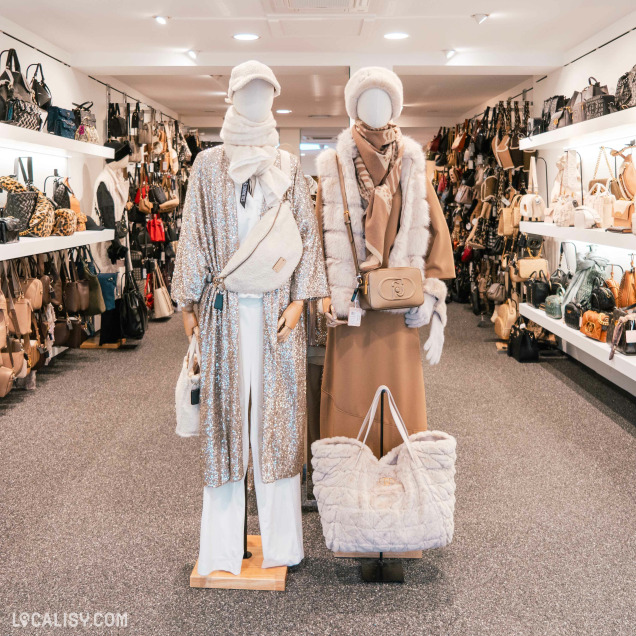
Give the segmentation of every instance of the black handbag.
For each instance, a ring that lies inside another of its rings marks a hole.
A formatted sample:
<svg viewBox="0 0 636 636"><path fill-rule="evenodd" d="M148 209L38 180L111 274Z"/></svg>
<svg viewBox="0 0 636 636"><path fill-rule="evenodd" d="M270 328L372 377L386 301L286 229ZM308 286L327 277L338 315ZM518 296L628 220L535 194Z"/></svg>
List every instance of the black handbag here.
<svg viewBox="0 0 636 636"><path fill-rule="evenodd" d="M127 123L125 118L120 113L120 108L119 104L110 103L108 111L108 138L115 138L127 136Z"/></svg>
<svg viewBox="0 0 636 636"><path fill-rule="evenodd" d="M0 218L0 244L5 244L18 242L19 238L19 227L20 223L18 219L11 217Z"/></svg>
<svg viewBox="0 0 636 636"><path fill-rule="evenodd" d="M18 231L22 232L26 230L37 205L38 193L34 191L28 191L24 192L9 192L7 195L7 201L3 213L3 217L14 217L18 222Z"/></svg>
<svg viewBox="0 0 636 636"><path fill-rule="evenodd" d="M22 75L17 54L15 49L8 49L0 53L0 61L3 54L7 52L7 57L6 64L0 78L0 120L6 121L9 102L12 100L19 100L29 104L33 104L32 95Z"/></svg>
<svg viewBox="0 0 636 636"><path fill-rule="evenodd" d="M11 99L7 102L6 113L6 117L5 122L19 127L31 130L39 131L42 125L42 118L36 104L18 99Z"/></svg>
<svg viewBox="0 0 636 636"><path fill-rule="evenodd" d="M167 198L165 192L161 186L157 185L151 185L149 189L149 198L152 203L155 203L160 205L166 202Z"/></svg>
<svg viewBox="0 0 636 636"><path fill-rule="evenodd" d="M532 362L539 360L539 346L535 335L524 326L520 325L519 323L515 323L511 329L507 351L509 357L512 357L519 362Z"/></svg>
<svg viewBox="0 0 636 636"><path fill-rule="evenodd" d="M35 63L26 68L27 84L28 82L28 73L30 68L35 66L35 71L31 79L30 86L32 92L35 98L35 101L38 107L44 110L48 110L51 105L52 99L51 92L46 83L44 77L41 63ZM36 78L39 71L40 79Z"/></svg>
<svg viewBox="0 0 636 636"><path fill-rule="evenodd" d="M631 70L623 74L618 80L615 92L615 106L617 110L620 110L636 106L636 64Z"/></svg>
<svg viewBox="0 0 636 636"><path fill-rule="evenodd" d="M119 309L121 331L122 337L134 339L142 339L147 329L148 321L147 308L143 297L136 284L126 258L124 280L124 284Z"/></svg>
<svg viewBox="0 0 636 636"><path fill-rule="evenodd" d="M72 110L64 109L54 106L50 106L48 110L47 123L47 131L54 135L74 140L77 127L75 123L75 116Z"/></svg>
<svg viewBox="0 0 636 636"><path fill-rule="evenodd" d="M72 103L74 107L73 111L76 127L78 128L82 125L87 126L96 127L96 118L94 114L91 110L93 103L92 101L88 101L81 104Z"/></svg>
<svg viewBox="0 0 636 636"><path fill-rule="evenodd" d="M528 294L528 301L536 308L538 308L545 304L546 298L554 293L551 282L546 279L545 273L541 270L537 276L536 272L532 274L531 278L526 282L526 287Z"/></svg>
<svg viewBox="0 0 636 636"><path fill-rule="evenodd" d="M61 179L56 179L54 183L54 187L53 200L55 204L58 208L70 209L70 198L69 189L64 183Z"/></svg>
<svg viewBox="0 0 636 636"><path fill-rule="evenodd" d="M588 120L600 117L616 111L615 103L615 99L613 95L602 94L591 98L585 101L583 105L583 108L585 116L585 120Z"/></svg>
<svg viewBox="0 0 636 636"><path fill-rule="evenodd" d="M592 290L590 298L590 305L592 310L599 312L607 312L611 311L615 308L616 304L614 296L611 290L604 286L598 286Z"/></svg>
<svg viewBox="0 0 636 636"><path fill-rule="evenodd" d="M577 330L579 330L582 316L583 314L583 310L580 304L572 302L566 304L563 312L564 316L564 321L567 326Z"/></svg>

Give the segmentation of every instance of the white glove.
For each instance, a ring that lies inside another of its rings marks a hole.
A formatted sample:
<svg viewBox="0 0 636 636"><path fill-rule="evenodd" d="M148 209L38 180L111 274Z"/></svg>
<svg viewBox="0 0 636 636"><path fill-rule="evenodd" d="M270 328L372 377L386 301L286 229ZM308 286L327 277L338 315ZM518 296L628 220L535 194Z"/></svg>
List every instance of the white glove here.
<svg viewBox="0 0 636 636"><path fill-rule="evenodd" d="M424 346L424 349L427 353L426 358L429 362L431 366L438 364L441 358L444 341L444 327L441 319L437 313L434 313L431 320L429 337Z"/></svg>
<svg viewBox="0 0 636 636"><path fill-rule="evenodd" d="M418 307L411 308L405 315L405 323L407 327L414 328L419 328L428 324L431 319L437 299L432 294L425 293L425 299L423 304Z"/></svg>

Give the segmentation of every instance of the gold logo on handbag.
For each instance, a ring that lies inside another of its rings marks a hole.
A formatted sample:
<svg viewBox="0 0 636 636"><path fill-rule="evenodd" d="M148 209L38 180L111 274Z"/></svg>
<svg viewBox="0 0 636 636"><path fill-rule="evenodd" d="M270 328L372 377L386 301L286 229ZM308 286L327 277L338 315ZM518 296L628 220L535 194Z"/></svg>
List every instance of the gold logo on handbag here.
<svg viewBox="0 0 636 636"><path fill-rule="evenodd" d="M593 333L595 329L595 324L592 322L587 322L585 328L588 333Z"/></svg>
<svg viewBox="0 0 636 636"><path fill-rule="evenodd" d="M396 484L398 482L392 477L381 477L378 481L378 485L382 487L388 487Z"/></svg>
<svg viewBox="0 0 636 636"><path fill-rule="evenodd" d="M379 310L406 309L422 305L424 301L423 280L422 273L418 268L410 267L384 267L362 274L359 265L346 195L343 172L339 161L336 156L344 213L344 220L348 235L353 258L357 284L352 301L359 297L361 307L366 310Z"/></svg>

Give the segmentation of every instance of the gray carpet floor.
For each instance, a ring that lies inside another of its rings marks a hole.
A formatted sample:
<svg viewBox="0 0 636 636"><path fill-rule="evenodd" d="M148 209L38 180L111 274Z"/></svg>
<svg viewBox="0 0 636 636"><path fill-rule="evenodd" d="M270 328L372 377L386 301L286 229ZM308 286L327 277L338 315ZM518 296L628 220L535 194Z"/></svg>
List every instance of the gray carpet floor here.
<svg viewBox="0 0 636 636"><path fill-rule="evenodd" d="M201 497L197 442L174 435L173 390L186 346L179 315L167 323L153 324L146 340L134 351L69 351L39 375L36 393L13 393L0 404L1 433L0 568L0 634L75 633L79 630L12 628L12 612L127 612L128 628L100 632L149 635L407 634L448 635L634 635L636 629L636 402L570 358L522 365L496 351L492 329L476 329L476 319L465 306L451 305L445 352L439 367L425 367L429 427L448 431L458 439L457 498L454 541L448 548L427 552L421 560L405 561L405 584L361 584L356 560L334 559L325 547L317 512L303 513L306 560L290 571L285 593L190 589L187 581L197 555ZM250 531L257 531L257 517L250 515Z"/></svg>

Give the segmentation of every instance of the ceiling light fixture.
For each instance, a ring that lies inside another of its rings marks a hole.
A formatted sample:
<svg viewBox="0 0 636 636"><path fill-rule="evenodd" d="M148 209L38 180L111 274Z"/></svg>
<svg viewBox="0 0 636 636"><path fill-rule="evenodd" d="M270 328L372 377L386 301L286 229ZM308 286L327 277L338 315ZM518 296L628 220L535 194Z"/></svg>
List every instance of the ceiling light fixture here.
<svg viewBox="0 0 636 636"><path fill-rule="evenodd" d="M276 112L278 114L289 114L293 111L289 109L277 109Z"/></svg>
<svg viewBox="0 0 636 636"><path fill-rule="evenodd" d="M244 41L253 41L259 39L260 37L259 35L251 33L239 33L233 35L233 38L237 40Z"/></svg>
<svg viewBox="0 0 636 636"><path fill-rule="evenodd" d="M445 50L443 51L448 61L449 60L456 55L456 50L452 49L448 50Z"/></svg>
<svg viewBox="0 0 636 636"><path fill-rule="evenodd" d="M194 50L190 50L186 52L188 53L187 54L191 59L196 60L197 58L197 52Z"/></svg>
<svg viewBox="0 0 636 636"><path fill-rule="evenodd" d="M472 14L471 16L479 25L486 21L490 16L489 15L489 14L482 13L478 13L476 14Z"/></svg>
<svg viewBox="0 0 636 636"><path fill-rule="evenodd" d="M400 40L405 39L409 37L409 34L402 32L389 32L391 33L385 33L384 38L390 40Z"/></svg>
<svg viewBox="0 0 636 636"><path fill-rule="evenodd" d="M155 16L155 18L154 18L158 24L162 25L166 25L169 18L168 17L160 16Z"/></svg>

